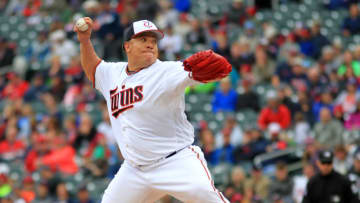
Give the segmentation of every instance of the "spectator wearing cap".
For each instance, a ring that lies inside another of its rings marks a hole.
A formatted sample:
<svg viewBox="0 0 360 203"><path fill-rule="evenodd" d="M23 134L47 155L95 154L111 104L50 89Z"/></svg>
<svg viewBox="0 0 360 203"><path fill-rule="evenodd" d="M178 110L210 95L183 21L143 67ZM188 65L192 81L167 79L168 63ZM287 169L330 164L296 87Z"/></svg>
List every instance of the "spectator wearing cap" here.
<svg viewBox="0 0 360 203"><path fill-rule="evenodd" d="M77 49L74 42L66 38L66 34L65 31L59 29L51 33L49 37L50 38L51 54L53 56L59 56L60 58L60 62L62 66L66 66L69 65L71 58L76 55Z"/></svg>
<svg viewBox="0 0 360 203"><path fill-rule="evenodd" d="M267 146L266 151L269 152L278 150L282 150L286 149L288 144L287 143L285 139L287 135L282 131L281 126L277 123L270 123L267 130L269 136L270 144L271 145Z"/></svg>
<svg viewBox="0 0 360 203"><path fill-rule="evenodd" d="M331 111L327 108L322 108L320 112L320 121L314 125L314 137L317 143L323 148L331 148L341 144L343 144L343 137L344 129L342 125L338 120L334 119L332 115L331 116Z"/></svg>
<svg viewBox="0 0 360 203"><path fill-rule="evenodd" d="M350 181L345 177L333 170L333 153L328 150L324 150L319 153L318 159L316 163L319 169L319 173L310 179L307 185L306 192L302 203L326 203L332 202L343 203L356 203L357 201L356 197L352 191Z"/></svg>
<svg viewBox="0 0 360 203"><path fill-rule="evenodd" d="M263 130L267 129L269 124L272 123L278 123L281 127L282 129L286 129L290 126L291 122L291 115L289 109L284 105L279 103L279 99L276 92L274 91L268 91L266 96L267 100L267 106L262 109L259 115L258 119L258 123L259 127Z"/></svg>
<svg viewBox="0 0 360 203"><path fill-rule="evenodd" d="M352 187L351 185L352 190L356 195L359 201L360 201L360 150L358 150L355 154L353 158L353 165L349 172L347 174L348 179L351 181Z"/></svg>
<svg viewBox="0 0 360 203"><path fill-rule="evenodd" d="M226 77L220 81L220 87L219 89L215 91L214 96L212 103L212 109L214 113L221 112L234 112L235 110L236 103L237 99L237 94L235 90L231 87L231 82L229 77Z"/></svg>
<svg viewBox="0 0 360 203"><path fill-rule="evenodd" d="M15 56L15 52L14 48L11 47L6 39L0 36L0 69L6 66L8 66L12 64Z"/></svg>
<svg viewBox="0 0 360 203"><path fill-rule="evenodd" d="M294 185L293 179L289 177L288 173L288 169L285 163L284 162L280 162L276 164L275 177L275 178L271 180L269 187L269 191L270 197L274 197L275 194L279 195L284 201L284 203L291 203L292 201L292 193Z"/></svg>
<svg viewBox="0 0 360 203"><path fill-rule="evenodd" d="M360 20L359 9L357 4L351 4L349 8L349 17L345 18L343 22L343 32L344 36L348 36L356 34L360 32Z"/></svg>
<svg viewBox="0 0 360 203"><path fill-rule="evenodd" d="M251 109L257 112L260 110L260 102L259 95L252 89L253 85L251 80L247 79L243 79L240 83L243 91L239 94L238 95L236 106L236 111L239 111L247 109Z"/></svg>
<svg viewBox="0 0 360 203"><path fill-rule="evenodd" d="M245 181L245 191L250 190L252 190L253 196L255 196L259 199L263 200L267 200L267 199L269 195L269 191L270 179L262 173L262 167L254 164L252 168L250 177Z"/></svg>

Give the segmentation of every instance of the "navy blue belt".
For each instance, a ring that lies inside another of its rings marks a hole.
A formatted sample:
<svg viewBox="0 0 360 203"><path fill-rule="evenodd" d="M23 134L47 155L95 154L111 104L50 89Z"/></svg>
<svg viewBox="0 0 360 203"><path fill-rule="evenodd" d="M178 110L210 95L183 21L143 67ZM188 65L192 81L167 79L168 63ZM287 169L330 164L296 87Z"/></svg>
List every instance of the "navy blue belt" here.
<svg viewBox="0 0 360 203"><path fill-rule="evenodd" d="M185 147L171 153L164 158L166 159L172 157L174 155L187 147L188 146Z"/></svg>

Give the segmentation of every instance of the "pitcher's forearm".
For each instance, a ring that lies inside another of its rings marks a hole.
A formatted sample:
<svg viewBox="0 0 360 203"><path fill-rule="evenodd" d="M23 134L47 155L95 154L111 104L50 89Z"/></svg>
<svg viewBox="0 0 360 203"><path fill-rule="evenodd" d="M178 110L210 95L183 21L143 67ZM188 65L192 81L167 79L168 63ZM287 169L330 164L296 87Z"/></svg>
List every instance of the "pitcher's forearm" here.
<svg viewBox="0 0 360 203"><path fill-rule="evenodd" d="M96 67L100 62L101 60L97 55L91 42L90 39L80 43L80 50L81 64L85 73L87 77L90 81L94 82L94 78Z"/></svg>

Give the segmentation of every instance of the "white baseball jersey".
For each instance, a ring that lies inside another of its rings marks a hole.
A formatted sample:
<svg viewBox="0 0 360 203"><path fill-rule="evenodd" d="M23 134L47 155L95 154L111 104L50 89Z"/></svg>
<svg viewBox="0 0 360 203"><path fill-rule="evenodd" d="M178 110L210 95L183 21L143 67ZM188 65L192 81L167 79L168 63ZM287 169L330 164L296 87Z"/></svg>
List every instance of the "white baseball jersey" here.
<svg viewBox="0 0 360 203"><path fill-rule="evenodd" d="M95 77L95 87L102 93L106 100L113 130L116 140L119 145L122 154L126 160L135 165L149 165L176 151L192 144L194 140L194 130L192 126L188 121L184 112L185 108L184 91L185 87L196 84L197 82L189 78L188 73L183 68L182 62L163 61L157 60L154 64L135 73L131 74L127 72L127 62L110 63L102 61L96 68Z"/></svg>

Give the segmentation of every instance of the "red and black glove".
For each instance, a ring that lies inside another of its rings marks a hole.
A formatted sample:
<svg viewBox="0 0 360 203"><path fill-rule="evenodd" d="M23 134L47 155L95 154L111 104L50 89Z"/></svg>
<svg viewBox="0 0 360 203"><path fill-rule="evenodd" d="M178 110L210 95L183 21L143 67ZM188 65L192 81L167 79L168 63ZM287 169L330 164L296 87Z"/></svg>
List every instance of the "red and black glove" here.
<svg viewBox="0 0 360 203"><path fill-rule="evenodd" d="M231 71L232 67L226 59L222 56L213 52L212 50L207 50L205 51L201 51L194 54L187 58L183 63L185 71L190 71L189 76L195 80L202 82L207 82L216 80L221 79L227 76Z"/></svg>

